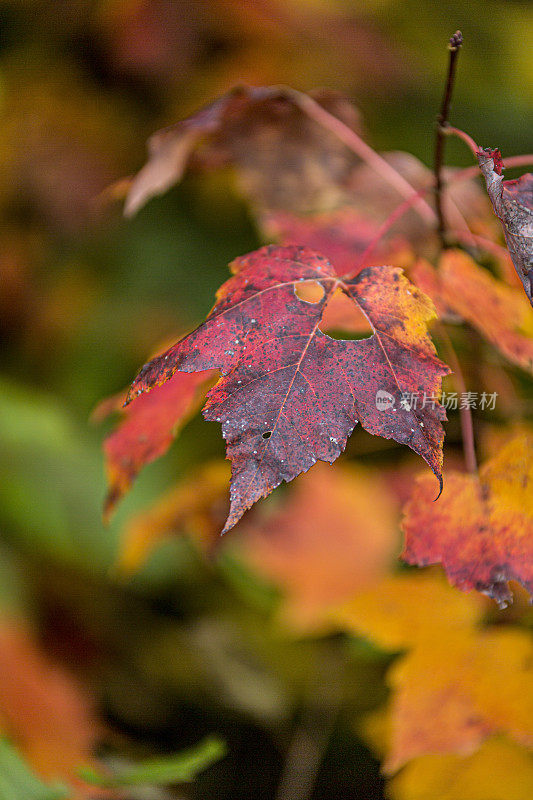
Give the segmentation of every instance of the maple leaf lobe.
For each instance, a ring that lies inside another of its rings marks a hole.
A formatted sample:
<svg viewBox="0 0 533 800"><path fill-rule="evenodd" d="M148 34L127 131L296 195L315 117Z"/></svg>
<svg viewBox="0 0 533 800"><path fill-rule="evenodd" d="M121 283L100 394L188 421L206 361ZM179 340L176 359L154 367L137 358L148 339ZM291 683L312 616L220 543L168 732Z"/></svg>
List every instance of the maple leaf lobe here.
<svg viewBox="0 0 533 800"><path fill-rule="evenodd" d="M203 395L212 379L212 374L190 374L180 373L148 395L134 396L122 404L123 394L105 400L95 412L95 416L104 416L128 404L121 423L106 439L104 446L108 484L108 491L104 504L104 520L108 520L117 503L129 489L142 467L158 458L168 450L180 427L201 405Z"/></svg>

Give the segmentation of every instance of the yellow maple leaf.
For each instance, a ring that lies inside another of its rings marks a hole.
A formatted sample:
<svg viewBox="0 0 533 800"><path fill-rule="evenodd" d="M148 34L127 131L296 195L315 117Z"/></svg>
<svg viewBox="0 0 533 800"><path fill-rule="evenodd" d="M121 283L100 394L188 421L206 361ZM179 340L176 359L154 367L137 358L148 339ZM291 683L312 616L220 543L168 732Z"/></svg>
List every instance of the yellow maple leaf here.
<svg viewBox="0 0 533 800"><path fill-rule="evenodd" d="M476 753L466 757L455 755L428 755L411 762L388 786L388 797L392 800L530 800L533 795L533 761L530 755L521 748L501 738L489 739Z"/></svg>

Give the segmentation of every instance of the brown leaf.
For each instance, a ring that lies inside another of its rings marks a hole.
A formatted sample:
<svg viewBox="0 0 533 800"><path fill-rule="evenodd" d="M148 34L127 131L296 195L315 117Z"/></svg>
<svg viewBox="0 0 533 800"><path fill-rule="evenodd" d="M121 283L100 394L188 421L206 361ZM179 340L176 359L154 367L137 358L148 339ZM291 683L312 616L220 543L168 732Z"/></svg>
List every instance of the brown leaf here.
<svg viewBox="0 0 533 800"><path fill-rule="evenodd" d="M298 93L286 87L244 87L235 88L189 118L156 133L149 140L149 160L133 181L126 203L125 214L132 215L151 197L161 193L180 180L195 151L195 162L205 166L229 163L238 165L244 189L257 205L271 209L290 209L301 212L333 207L339 202L343 186L358 158L334 135L326 131L301 110L297 102ZM360 128L357 111L343 98L334 92L314 92L314 100L354 129Z"/></svg>
<svg viewBox="0 0 533 800"><path fill-rule="evenodd" d="M378 263L399 263L396 254L407 245L429 255L437 243L433 213L427 204L421 217L419 205L407 210L362 263L359 259L379 231L380 226L398 206L407 191L429 190L433 180L431 172L414 156L401 152L374 154L378 164L365 162L341 140L343 132L334 132L328 124L339 120L359 135L359 116L354 107L341 95L323 90L306 95L286 87L240 87L223 96L199 112L171 127L156 133L149 141L149 161L133 181L126 205L126 214L132 214L150 197L163 191L181 178L187 166L206 168L231 164L235 166L243 192L252 205L260 228L266 236L285 244L305 245L328 257L339 274L354 273L366 265ZM454 228L468 235L467 219L475 230L488 233L493 217L487 197L476 184L451 182L444 199L446 214ZM313 114L321 107L332 116L320 121ZM395 175L403 186L403 190L390 178ZM386 163L386 175L378 168ZM319 105L309 104L310 97ZM426 203L420 196L417 204Z"/></svg>
<svg viewBox="0 0 533 800"><path fill-rule="evenodd" d="M516 180L504 181L502 158L499 150L488 148L477 153L479 164L487 185L487 190L496 215L502 224L508 248L516 270L531 304L533 305L533 173L526 173Z"/></svg>

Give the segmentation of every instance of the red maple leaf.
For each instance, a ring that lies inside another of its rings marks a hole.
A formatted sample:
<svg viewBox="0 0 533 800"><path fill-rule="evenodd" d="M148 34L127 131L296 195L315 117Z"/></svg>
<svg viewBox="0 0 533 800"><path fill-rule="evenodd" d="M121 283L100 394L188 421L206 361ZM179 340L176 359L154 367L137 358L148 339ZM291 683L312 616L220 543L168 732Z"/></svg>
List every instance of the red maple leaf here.
<svg viewBox="0 0 533 800"><path fill-rule="evenodd" d="M175 374L173 379L149 394L137 398L123 410L124 392L105 400L92 412L95 420L102 419L113 411L124 410L124 419L114 432L106 439L104 446L108 484L108 491L104 505L104 518L108 519L118 502L129 489L142 467L163 455L169 448L179 429L200 407L203 392L212 381L211 374Z"/></svg>
<svg viewBox="0 0 533 800"><path fill-rule="evenodd" d="M340 454L358 420L368 432L404 443L424 458L441 483L443 429L441 423L446 414L437 401L442 376L449 370L437 357L424 323L435 314L430 300L408 281L397 267L370 267L354 278L339 279L329 261L306 248L268 246L235 260L231 266L234 275L218 291L216 304L202 325L167 351L144 366L131 387L128 400L168 380L176 371L195 372L217 368L223 376L208 393L203 412L204 418L221 422L228 458L232 461L231 506L224 532L233 527L245 511L284 480L288 482L320 460L332 463ZM375 332L369 338L345 341L330 338L319 329L326 305L339 288L365 314ZM322 299L313 303L298 298L298 284L307 281L322 289ZM413 393L433 398L423 409L415 410L401 395Z"/></svg>

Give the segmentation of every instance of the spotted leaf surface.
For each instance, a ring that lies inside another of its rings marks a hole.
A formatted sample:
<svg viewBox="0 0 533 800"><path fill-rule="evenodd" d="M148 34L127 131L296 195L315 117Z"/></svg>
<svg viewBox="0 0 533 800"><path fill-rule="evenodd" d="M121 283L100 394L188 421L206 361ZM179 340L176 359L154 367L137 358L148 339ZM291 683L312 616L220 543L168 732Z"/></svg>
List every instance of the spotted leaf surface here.
<svg viewBox="0 0 533 800"><path fill-rule="evenodd" d="M404 278L399 268L375 267L363 270L355 279L342 281L325 258L305 248L268 246L232 262L233 277L218 290L217 302L204 323L162 355L145 365L131 387L130 400L171 378L176 371L194 372L217 368L223 376L209 392L203 411L205 419L220 422L232 465L231 509L224 531L232 528L248 508L284 481L288 482L320 460L332 463L340 455L357 421L372 434L394 439L422 455L441 483L442 448L444 411L436 401L417 411L402 400L402 395L413 393L436 397L447 367L438 360L425 326L434 313L430 300ZM348 341L331 338L319 329L327 304L339 287L368 319L374 333L368 338ZM314 302L301 299L297 293L310 284L321 297Z"/></svg>
<svg viewBox="0 0 533 800"><path fill-rule="evenodd" d="M488 149L477 152L479 164L487 185L487 190L496 215L501 221L504 231L506 242L517 273L524 287L526 294L533 306L533 173L523 174L518 180L504 181L501 153L498 149Z"/></svg>

